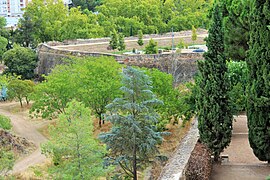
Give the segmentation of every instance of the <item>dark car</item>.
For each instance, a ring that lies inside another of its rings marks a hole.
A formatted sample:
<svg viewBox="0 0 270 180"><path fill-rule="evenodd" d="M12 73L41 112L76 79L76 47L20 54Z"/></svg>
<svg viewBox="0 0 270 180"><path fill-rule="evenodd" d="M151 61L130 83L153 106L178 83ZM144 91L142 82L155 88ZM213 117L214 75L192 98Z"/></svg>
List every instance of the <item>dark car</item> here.
<svg viewBox="0 0 270 180"><path fill-rule="evenodd" d="M191 52L205 52L205 50L203 49L196 49Z"/></svg>

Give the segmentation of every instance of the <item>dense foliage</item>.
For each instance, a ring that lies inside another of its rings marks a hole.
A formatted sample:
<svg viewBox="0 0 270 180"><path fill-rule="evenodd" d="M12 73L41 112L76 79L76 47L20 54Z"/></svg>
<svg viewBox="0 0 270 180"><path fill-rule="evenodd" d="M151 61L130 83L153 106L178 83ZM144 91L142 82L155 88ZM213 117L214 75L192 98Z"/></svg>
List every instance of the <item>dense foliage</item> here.
<svg viewBox="0 0 270 180"><path fill-rule="evenodd" d="M110 36L110 31L114 29L118 32L122 32L124 36L132 36L137 34L138 30L140 30L145 34L170 32L171 28L177 31L190 29L193 24L195 27L208 28L208 21L207 14L212 5L212 0L201 0L195 1L191 0L181 1L166 0L168 1L150 0L129 1L115 0L107 0L100 3L100 1L84 0L74 0L73 3L74 7L69 10L60 0L48 0L45 5L44 0L33 0L28 5L22 18L19 23L18 28L15 32L15 41L18 43L27 47L31 46L32 47L37 45L37 43L55 40L61 41L67 39L90 38ZM77 6L81 5L81 9Z"/></svg>
<svg viewBox="0 0 270 180"><path fill-rule="evenodd" d="M105 118L112 123L112 127L110 131L100 135L100 139L106 144L109 151L107 162L109 164L116 164L120 166L127 175L135 180L137 180L137 170L145 164L149 163L151 157L154 157L158 151L156 145L162 141L161 133L157 132L155 125L158 121L158 114L154 111L154 106L163 103L156 98L151 90L151 82L148 76L141 71L130 67L125 68L127 69L123 69L123 77L121 90L124 96L114 99L114 101L106 106L109 111Z"/></svg>
<svg viewBox="0 0 270 180"><path fill-rule="evenodd" d="M16 99L14 100L19 100L21 107L23 107L23 99L25 99L28 105L29 103L29 98L30 94L34 91L34 86L35 86L34 82L33 82L29 80L23 80L19 79L15 78L17 79L12 79L8 84L7 89L8 87L8 98L11 100Z"/></svg>
<svg viewBox="0 0 270 180"><path fill-rule="evenodd" d="M218 4L216 4L213 10L212 23L210 27L207 41L208 51L204 54L205 60L203 61L199 61L198 66L200 73L201 77L197 79L198 87L199 85L197 102L198 112L199 129L200 137L201 141L207 145L214 155L215 160L218 160L220 154L224 148L228 146L231 140L232 128L232 120L233 118L229 104L229 99L228 95L229 89L229 85L227 77L227 71L226 60L224 56L224 44L222 22L222 16L220 12L220 8Z"/></svg>
<svg viewBox="0 0 270 180"><path fill-rule="evenodd" d="M232 61L228 61L227 63L228 71L228 75L229 81L231 85L231 89L229 94L230 98L230 105L233 112L233 114L237 115L237 114L246 110L246 95L247 77L248 71L247 67L247 63L244 61L238 61L240 62Z"/></svg>
<svg viewBox="0 0 270 180"><path fill-rule="evenodd" d="M267 26L270 24L270 6L269 1L261 1L255 0L252 5L252 9L250 17L250 24L251 29L250 34L249 49L247 61L248 68L249 74L248 72L247 105L247 110L249 133L249 143L252 148L255 155L261 160L270 162L270 93L270 51L269 47L270 37L270 32Z"/></svg>
<svg viewBox="0 0 270 180"><path fill-rule="evenodd" d="M37 62L37 57L35 53L35 52L28 48L21 47L17 45L14 48L9 50L3 54L3 59L4 63L7 67L7 69L5 69L4 73L9 74L7 73L13 74L20 75L22 79L30 79L34 77L34 69L36 68Z"/></svg>
<svg viewBox="0 0 270 180"><path fill-rule="evenodd" d="M145 54L157 54L158 52L158 46L157 42L156 42L151 38L149 42L145 47Z"/></svg>
<svg viewBox="0 0 270 180"><path fill-rule="evenodd" d="M60 113L64 113L67 103L74 98L83 103L88 107L90 107L92 111L99 119L101 125L102 114L105 113L105 106L109 103L119 94L120 80L119 70L121 70L121 66L112 58L101 57L101 58L88 57L83 59L74 59L65 65L60 65L57 67L46 77L44 82L37 85L36 90L33 96L34 103L30 111L33 115L40 116L44 118L49 118L56 117Z"/></svg>
<svg viewBox="0 0 270 180"><path fill-rule="evenodd" d="M5 147L0 147L0 179L4 179L4 175L5 177L11 169L12 171L13 165L14 167L15 161L14 154L8 149L3 148Z"/></svg>
<svg viewBox="0 0 270 180"><path fill-rule="evenodd" d="M10 130L12 127L10 119L8 117L1 115L0 116L0 128L4 129L5 130Z"/></svg>
<svg viewBox="0 0 270 180"><path fill-rule="evenodd" d="M93 136L93 126L88 108L84 107L84 105L76 101L72 101L67 104L66 113L60 115L58 120L55 125L51 125L49 129L50 139L47 143L42 145L42 152L53 159L54 166L50 168L50 173L53 175L54 179L96 179L101 176L105 174L105 170L103 168L102 161L105 151L105 147L99 144L97 140Z"/></svg>
<svg viewBox="0 0 270 180"><path fill-rule="evenodd" d="M224 36L225 52L226 58L230 58L236 61L245 60L246 56L246 51L248 50L249 30L249 21L248 21L251 4L250 5L251 0L240 1L234 0L227 0L225 1L221 1L221 2L223 6L223 14L224 32Z"/></svg>

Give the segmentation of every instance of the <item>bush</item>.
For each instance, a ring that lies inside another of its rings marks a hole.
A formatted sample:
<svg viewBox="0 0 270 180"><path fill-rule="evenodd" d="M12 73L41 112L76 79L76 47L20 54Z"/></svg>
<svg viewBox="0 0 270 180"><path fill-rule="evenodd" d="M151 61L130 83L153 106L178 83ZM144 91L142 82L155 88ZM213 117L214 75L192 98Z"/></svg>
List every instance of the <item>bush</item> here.
<svg viewBox="0 0 270 180"><path fill-rule="evenodd" d="M0 115L0 128L1 128L5 130L10 130L12 127L11 122L9 118L2 115Z"/></svg>
<svg viewBox="0 0 270 180"><path fill-rule="evenodd" d="M157 42L156 42L152 39L150 39L150 40L146 47L145 48L145 53L148 54L157 54L158 53L158 49Z"/></svg>
<svg viewBox="0 0 270 180"><path fill-rule="evenodd" d="M227 62L228 70L228 77L230 82L231 88L230 93L229 91L230 101L230 105L233 112L233 114L237 114L242 111L245 111L246 107L246 94L245 92L247 84L247 73L248 71L246 62L242 61L238 62L233 61L229 61Z"/></svg>
<svg viewBox="0 0 270 180"><path fill-rule="evenodd" d="M205 180L210 178L211 170L212 167L211 154L210 150L204 145L202 144L198 141L193 151L192 152L186 168L185 175L187 180Z"/></svg>

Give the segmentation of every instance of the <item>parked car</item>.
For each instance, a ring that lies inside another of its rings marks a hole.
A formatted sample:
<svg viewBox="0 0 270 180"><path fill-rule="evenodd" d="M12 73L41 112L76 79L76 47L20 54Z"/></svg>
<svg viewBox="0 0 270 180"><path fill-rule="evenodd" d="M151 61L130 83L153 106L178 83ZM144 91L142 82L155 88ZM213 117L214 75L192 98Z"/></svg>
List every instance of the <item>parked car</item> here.
<svg viewBox="0 0 270 180"><path fill-rule="evenodd" d="M205 52L205 50L203 49L195 49L191 52Z"/></svg>

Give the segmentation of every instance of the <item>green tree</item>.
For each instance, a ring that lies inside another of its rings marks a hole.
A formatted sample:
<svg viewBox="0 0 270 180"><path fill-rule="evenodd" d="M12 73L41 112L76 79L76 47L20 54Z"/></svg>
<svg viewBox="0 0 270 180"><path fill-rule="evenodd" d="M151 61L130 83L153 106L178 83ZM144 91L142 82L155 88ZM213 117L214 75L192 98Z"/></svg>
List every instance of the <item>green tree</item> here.
<svg viewBox="0 0 270 180"><path fill-rule="evenodd" d="M23 98L25 98L28 105L29 101L28 98L29 94L33 92L33 86L35 85L27 80L14 79L10 81L8 85L8 96L10 99L14 99L14 98L19 100L21 107L23 107L22 101L23 103Z"/></svg>
<svg viewBox="0 0 270 180"><path fill-rule="evenodd" d="M30 79L34 77L34 69L36 68L37 62L37 57L35 53L35 52L28 48L21 47L17 45L13 48L14 49L9 50L3 54L3 59L4 63L8 68L3 72L5 73L9 73L13 74L20 75L22 79Z"/></svg>
<svg viewBox="0 0 270 180"><path fill-rule="evenodd" d="M110 153L108 158L109 164L118 164L127 175L135 180L137 180L137 169L150 161L151 158L158 152L156 145L162 141L161 133L156 132L155 124L157 123L158 117L154 110L153 106L154 106L163 102L157 100L151 90L150 81L149 77L139 70L129 67L123 70L123 85L121 89L123 93L123 97L117 98L110 104L106 106L110 113L106 117L113 125L109 133L102 133L99 138L106 144Z"/></svg>
<svg viewBox="0 0 270 180"><path fill-rule="evenodd" d="M249 143L252 148L255 155L262 161L267 161L270 163L270 118L269 116L270 112L270 85L269 87L270 79L270 51L269 46L270 36L270 32L267 26L270 22L270 6L269 1L259 1L257 0L252 3L252 9L250 17L250 25L251 29L250 34L249 49L247 61L249 74L248 72L247 103L247 114L248 118L249 138Z"/></svg>
<svg viewBox="0 0 270 180"><path fill-rule="evenodd" d="M118 50L121 51L125 50L126 46L124 40L124 36L121 32L119 35L119 39Z"/></svg>
<svg viewBox="0 0 270 180"><path fill-rule="evenodd" d="M144 44L143 39L143 35L142 30L139 30L138 33L138 41L137 42L139 46L142 46Z"/></svg>
<svg viewBox="0 0 270 180"><path fill-rule="evenodd" d="M145 53L148 54L157 54L158 52L158 46L157 42L156 42L151 38L149 42L146 46L145 49Z"/></svg>
<svg viewBox="0 0 270 180"><path fill-rule="evenodd" d="M231 85L232 89L230 91L230 100L231 108L233 112L233 114L237 115L238 114L241 112L246 110L246 100L247 102L246 95L247 77L248 73L247 64L245 61L235 62L237 61L228 61L227 63L228 71L228 75L229 81Z"/></svg>
<svg viewBox="0 0 270 180"><path fill-rule="evenodd" d="M110 47L114 50L118 48L119 44L119 38L117 33L115 29L111 32L111 38L109 43Z"/></svg>
<svg viewBox="0 0 270 180"><path fill-rule="evenodd" d="M82 10L87 9L90 11L94 11L93 12L95 11L95 7L100 5L101 4L101 0L72 0L72 5L75 7L80 7Z"/></svg>
<svg viewBox="0 0 270 180"><path fill-rule="evenodd" d="M51 118L56 117L60 113L65 113L66 106L69 101L74 98L84 103L87 107L92 108L92 111L99 120L99 123L101 127L102 114L106 112L105 106L109 103L119 94L120 80L119 72L121 69L121 65L112 58L101 57L99 58L90 57L86 58L73 58L64 65L59 65L46 77L46 81L41 83L35 88L35 92L32 97L34 102L30 111L31 114L35 116L41 116L44 118Z"/></svg>
<svg viewBox="0 0 270 180"><path fill-rule="evenodd" d="M222 1L223 7L223 14L224 32L224 36L225 54L227 59L232 59L236 61L238 61L245 60L248 48L248 42L250 35L249 33L250 31L249 19L248 19L250 11L251 3L250 5L251 0L240 1L232 0L228 0L226 1Z"/></svg>
<svg viewBox="0 0 270 180"><path fill-rule="evenodd" d="M220 11L219 5L217 3L213 10L212 19L212 23L209 30L209 34L207 40L208 52L204 54L205 60L203 61L199 61L198 65L201 77L197 79L198 88L198 97L197 101L198 113L199 129L200 137L201 141L207 145L214 154L214 159L218 160L220 154L224 148L228 146L231 140L232 128L232 120L233 118L229 104L229 99L228 95L229 89L229 84L227 78L227 73L226 60L224 56L224 45L222 23L222 17Z"/></svg>
<svg viewBox="0 0 270 180"><path fill-rule="evenodd" d="M0 36L0 61L2 64L2 57L4 53L4 51L5 53L7 49L6 49L8 42L9 41L5 38Z"/></svg>
<svg viewBox="0 0 270 180"><path fill-rule="evenodd" d="M197 31L195 27L193 25L192 28L192 35L191 40L192 38L193 43L194 45L194 43L197 39Z"/></svg>
<svg viewBox="0 0 270 180"><path fill-rule="evenodd" d="M33 20L31 16L28 12L26 12L22 15L24 16L20 19L19 18L18 27L15 31L14 39L16 43L17 43L24 47L28 47L35 48L37 45L37 43L34 36L34 25L35 27Z"/></svg>
<svg viewBox="0 0 270 180"><path fill-rule="evenodd" d="M42 152L49 157L52 157L54 164L50 172L54 178L59 179L97 179L105 174L102 163L103 157L105 153L105 147L99 144L97 140L93 137L93 123L91 120L90 113L88 109L84 107L84 105L76 101L72 101L67 104L66 113L60 115L58 120L55 125L52 125L49 127L50 139L47 143L42 145Z"/></svg>

